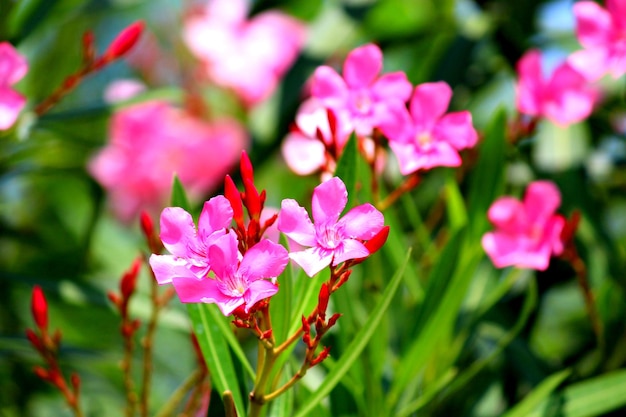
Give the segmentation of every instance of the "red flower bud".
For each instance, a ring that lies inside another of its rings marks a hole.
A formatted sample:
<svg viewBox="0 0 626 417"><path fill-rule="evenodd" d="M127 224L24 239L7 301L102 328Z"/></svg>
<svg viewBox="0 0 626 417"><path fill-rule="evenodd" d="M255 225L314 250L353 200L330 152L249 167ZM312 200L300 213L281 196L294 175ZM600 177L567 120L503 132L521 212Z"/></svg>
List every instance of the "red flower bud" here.
<svg viewBox="0 0 626 417"><path fill-rule="evenodd" d="M26 336L29 341L37 351L41 352L43 349L43 345L40 340L36 333L32 330L30 329L26 329Z"/></svg>
<svg viewBox="0 0 626 417"><path fill-rule="evenodd" d="M370 255L378 251L385 243L388 237L390 226L384 226L376 235L367 241L364 245L370 253Z"/></svg>
<svg viewBox="0 0 626 417"><path fill-rule="evenodd" d="M142 263L142 258L138 256L134 261L129 270L126 271L122 277L120 283L120 288L123 300L127 301L134 292L135 291L138 274Z"/></svg>
<svg viewBox="0 0 626 417"><path fill-rule="evenodd" d="M230 176L226 175L225 179L224 190L224 196L228 199L233 210L233 218L236 223L238 228L241 230L245 229L244 225L243 212L241 197L240 193Z"/></svg>
<svg viewBox="0 0 626 417"><path fill-rule="evenodd" d="M253 171L253 167L251 162L246 152L242 151L240 162L240 170L244 183L246 179L253 183L254 181Z"/></svg>
<svg viewBox="0 0 626 417"><path fill-rule="evenodd" d="M119 307L121 303L121 299L118 294L112 291L108 291L107 294L108 299L114 304Z"/></svg>
<svg viewBox="0 0 626 417"><path fill-rule="evenodd" d="M258 222L260 218L260 216L263 206L261 199L257 190L252 180L245 178L243 180L245 192L244 200L244 204L247 210L250 217Z"/></svg>
<svg viewBox="0 0 626 417"><path fill-rule="evenodd" d="M43 332L47 331L48 323L48 311L47 302L43 292L40 287L36 285L33 289L32 294L31 307L34 320L38 328Z"/></svg>
<svg viewBox="0 0 626 417"><path fill-rule="evenodd" d="M325 281L321 286L318 298L318 302L317 311L322 320L325 320L326 311L328 306L329 298L330 294L328 285Z"/></svg>
<svg viewBox="0 0 626 417"><path fill-rule="evenodd" d="M312 367L318 364L327 358L329 355L331 347L325 347L319 355L310 362L310 366Z"/></svg>
<svg viewBox="0 0 626 417"><path fill-rule="evenodd" d="M146 237L147 239L151 239L154 233L154 228L153 221L149 213L143 210L140 214L140 223L142 231Z"/></svg>
<svg viewBox="0 0 626 417"><path fill-rule="evenodd" d="M113 60L122 56L136 44L142 33L145 25L143 21L138 21L133 23L121 31L109 46L103 57L105 61Z"/></svg>
<svg viewBox="0 0 626 417"><path fill-rule="evenodd" d="M34 372L36 376L43 380L49 380L50 376L49 372L45 369L39 366L35 366L33 369L33 373Z"/></svg>
<svg viewBox="0 0 626 417"><path fill-rule="evenodd" d="M328 321L326 328L329 329L335 325L337 321L342 315L343 314L338 313L334 313Z"/></svg>

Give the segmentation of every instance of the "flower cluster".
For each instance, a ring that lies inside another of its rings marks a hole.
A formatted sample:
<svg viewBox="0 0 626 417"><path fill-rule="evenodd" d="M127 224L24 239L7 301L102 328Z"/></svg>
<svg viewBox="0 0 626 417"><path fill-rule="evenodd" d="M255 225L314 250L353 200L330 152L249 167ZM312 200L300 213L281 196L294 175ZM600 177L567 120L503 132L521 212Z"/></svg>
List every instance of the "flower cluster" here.
<svg viewBox="0 0 626 417"><path fill-rule="evenodd" d="M26 104L26 99L21 95L12 89L12 85L18 82L24 77L28 70L28 64L25 58L17 52L13 46L7 42L0 42L0 130L5 130L10 128L15 122L19 114Z"/></svg>
<svg viewBox="0 0 626 417"><path fill-rule="evenodd" d="M185 21L183 33L184 40L191 51L204 65L208 78L219 86L230 88L248 105L253 105L267 98L275 89L279 81L287 70L291 67L304 43L306 32L303 23L278 11L267 11L247 20L249 0L210 0L200 13L191 14Z"/></svg>
<svg viewBox="0 0 626 417"><path fill-rule="evenodd" d="M459 151L472 147L477 143L478 135L472 124L471 114L467 111L446 113L452 96L452 90L446 82L426 83L413 87L403 72L395 72L379 75L383 66L383 55L379 47L371 43L355 49L348 54L344 64L342 77L331 67L321 66L314 72L311 88L312 98L301 107L296 118L297 131L288 136L283 147L283 155L289 166L298 174L307 174L320 170L331 173L351 131L357 135L362 150L373 166L380 164L376 157L376 133L381 132L388 138L389 144L399 163L401 174L406 175L440 166L458 167L461 163Z"/></svg>
<svg viewBox="0 0 626 417"><path fill-rule="evenodd" d="M172 176L175 172L194 198L198 198L218 185L220 179L235 163L242 149L247 147L248 137L242 126L234 120L228 119L217 120L210 123L199 119L185 111L161 101L149 101L123 108L113 115L110 130L110 143L90 162L89 169L91 173L109 193L113 210L120 219L127 222L133 219L144 209L157 214L163 207L170 193Z"/></svg>

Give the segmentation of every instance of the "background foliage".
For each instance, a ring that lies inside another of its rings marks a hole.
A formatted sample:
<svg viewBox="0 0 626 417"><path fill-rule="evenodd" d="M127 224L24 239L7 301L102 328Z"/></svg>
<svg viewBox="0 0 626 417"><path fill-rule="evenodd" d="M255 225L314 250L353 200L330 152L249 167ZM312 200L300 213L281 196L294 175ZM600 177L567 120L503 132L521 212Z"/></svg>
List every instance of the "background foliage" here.
<svg viewBox="0 0 626 417"><path fill-rule="evenodd" d="M298 178L287 170L278 149L300 102L302 85L318 64L342 62L347 50L373 40L385 51L385 70L404 70L413 84L444 79L454 88L453 109L469 109L484 140L459 170L438 169L427 174L418 188L384 213L392 232L385 248L354 274L334 299L335 309L345 314L327 340L333 355L322 367L312 369L300 385L271 410L272 415L287 415L293 401L302 415L555 416L622 415L626 410L626 192L626 131L613 128L626 112L623 78L610 86L608 97L588 121L563 130L543 122L535 136L514 146L504 139L506 122L514 116L514 64L529 47L539 47L558 57L576 48L569 1L337 0L298 1L255 1L254 12L277 7L309 23L312 32L303 53L285 78L279 91L269 100L243 116L254 139L251 152L259 188L268 189L268 205L278 206L283 197L307 201L317 178ZM53 111L37 120L24 117L16 135L0 137L0 414L4 416L69 416L59 394L30 372L38 360L24 336L24 328L32 326L29 305L31 286L41 284L49 299L52 327L64 331L63 364L82 375L84 402L90 416L117 416L123 407L118 319L105 296L144 246L137 223L129 227L119 224L106 209L104 190L84 171L87 160L105 143L111 108L101 100L107 82L133 73L122 61L87 79ZM173 56L188 59L178 37L185 2L170 0L0 0L0 39L10 40L29 59L30 71L18 87L34 104L40 101L80 65L80 39L84 31L93 29L101 51L121 28L140 18ZM485 212L493 200L504 193L519 195L530 178L549 178L557 183L563 195L562 214L579 208L583 218L575 240L589 270L589 278L604 328L604 340L596 340L573 269L557 259L546 272L495 270L480 247L480 237L488 228ZM189 321L185 307L176 301L165 312L157 331L153 407L154 411L191 371L195 359L188 341ZM326 374L333 375L335 360L348 356L370 325L372 335L362 353L338 377L332 390L315 395ZM140 295L133 300L133 313L142 319L149 315L148 274L142 271ZM172 79L145 94L180 101L180 80ZM389 296L388 308L376 326L367 320ZM205 97L218 109L231 105L219 97ZM245 348L255 344L244 331L236 333ZM210 415L221 415L218 396L213 399ZM385 292L393 282L400 284L395 295ZM407 265L401 269L408 246L413 248ZM351 204L368 201L363 190ZM401 179L389 176L387 187ZM401 281L390 281L398 270Z"/></svg>

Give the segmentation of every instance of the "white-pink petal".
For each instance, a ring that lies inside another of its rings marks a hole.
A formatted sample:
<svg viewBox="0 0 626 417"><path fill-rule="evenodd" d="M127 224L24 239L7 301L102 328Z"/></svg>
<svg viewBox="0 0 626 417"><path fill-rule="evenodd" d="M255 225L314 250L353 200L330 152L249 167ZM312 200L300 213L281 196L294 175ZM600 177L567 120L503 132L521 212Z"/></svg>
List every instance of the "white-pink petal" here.
<svg viewBox="0 0 626 417"><path fill-rule="evenodd" d="M369 203L366 203L355 207L350 210L341 218L337 224L338 227L343 233L346 238L366 240L370 239L380 231L384 225L384 218L381 212Z"/></svg>

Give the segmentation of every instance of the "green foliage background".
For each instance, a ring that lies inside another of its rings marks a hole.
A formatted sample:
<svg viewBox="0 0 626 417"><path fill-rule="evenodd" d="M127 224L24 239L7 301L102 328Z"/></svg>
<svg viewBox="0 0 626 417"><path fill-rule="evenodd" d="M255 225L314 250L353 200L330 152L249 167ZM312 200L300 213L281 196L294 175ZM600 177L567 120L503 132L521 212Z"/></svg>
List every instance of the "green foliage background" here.
<svg viewBox="0 0 626 417"><path fill-rule="evenodd" d="M361 0L255 1L254 12L277 7L311 24L311 38L277 94L244 118L255 140L251 152L259 188L267 188L269 205L278 206L282 198L295 198L304 204L317 180L291 175L280 157L279 146L299 104L303 83L318 64L341 62L349 49L372 40L385 52L385 70L404 70L414 84L445 79L455 91L452 109L470 109L477 127L484 135L473 164L456 170L438 169L426 175L419 187L384 213L392 232L385 248L354 273L348 284L335 295L332 308L345 314L328 338L333 357L307 375L300 385L270 408L269 415L352 416L618 416L626 412L626 169L625 135L611 128L613 120L625 112L624 78L611 84L602 105L587 122L562 130L544 122L535 136L514 146L505 142L505 125L514 116L514 66L525 50L535 46L562 55L578 47L571 28L559 28L569 6L549 9L545 1ZM122 352L118 318L106 298L106 291L117 288L119 276L145 247L137 225L122 226L108 213L104 191L85 171L86 162L106 141L111 108L102 101L102 89L110 81L133 73L123 61L89 78L50 113L37 120L25 115L16 130L0 136L0 416L70 416L57 392L30 372L39 361L23 334L32 325L29 306L32 285L41 285L50 302L51 327L63 329L63 365L82 374L84 405L90 416L118 416L123 408L122 382L118 367ZM141 17L174 58L188 59L177 36L186 2L167 0L0 0L0 40L9 40L27 56L31 71L16 87L29 98L31 109L80 65L80 41L83 31L94 30L100 51L124 26ZM572 268L556 259L546 272L495 270L480 247L480 236L489 228L485 213L493 200L503 194L520 195L528 178L551 178L563 193L562 214L579 208L583 217L575 242L589 269L589 278L604 328L603 342L596 341ZM190 324L186 308L176 301L164 314L156 338L155 376L151 408L155 411L196 365L188 339ZM343 164L357 173L352 182L351 205L368 201L367 193L356 184L368 174L354 153ZM144 269L140 279L140 293L132 303L133 314L145 320L149 314L148 275ZM146 96L180 100L179 79L153 88ZM309 280L293 272L293 294L305 301ZM594 171L590 158L600 152L609 159L610 173ZM217 110L233 111L233 103L207 92L206 98ZM236 333L247 355L253 352L254 342L244 331ZM218 393L212 399L210 415L222 415ZM401 179L390 174L384 186L389 188ZM296 359L285 362L286 370L299 366ZM333 382L332 390L324 390L324 378ZM245 380L243 366L235 365L236 372ZM291 303L293 318L302 313ZM244 400L250 387L240 386Z"/></svg>

